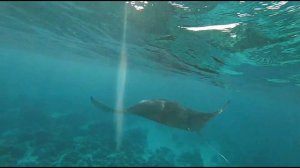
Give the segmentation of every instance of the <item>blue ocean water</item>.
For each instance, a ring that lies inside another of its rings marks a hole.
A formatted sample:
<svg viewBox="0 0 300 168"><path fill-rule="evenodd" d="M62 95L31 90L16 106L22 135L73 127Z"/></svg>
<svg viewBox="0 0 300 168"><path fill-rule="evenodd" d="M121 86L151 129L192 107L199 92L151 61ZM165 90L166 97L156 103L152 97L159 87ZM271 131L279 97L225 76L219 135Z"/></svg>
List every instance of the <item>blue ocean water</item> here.
<svg viewBox="0 0 300 168"><path fill-rule="evenodd" d="M7 166L300 166L300 144L300 113L299 109L300 99L300 37L300 2L277 1L185 2L157 2L145 1L111 2L44 2L0 2L0 155L0 166ZM101 110L93 105L90 100L91 95L111 108L117 105L119 65L123 50L126 57L126 71L124 99L124 108L134 105L142 100L153 99L165 99L177 102L183 106L201 112L215 112L230 99L230 103L222 113L212 119L197 133L170 127L136 115L124 114L122 125L121 148L116 150L117 119L115 114Z"/></svg>

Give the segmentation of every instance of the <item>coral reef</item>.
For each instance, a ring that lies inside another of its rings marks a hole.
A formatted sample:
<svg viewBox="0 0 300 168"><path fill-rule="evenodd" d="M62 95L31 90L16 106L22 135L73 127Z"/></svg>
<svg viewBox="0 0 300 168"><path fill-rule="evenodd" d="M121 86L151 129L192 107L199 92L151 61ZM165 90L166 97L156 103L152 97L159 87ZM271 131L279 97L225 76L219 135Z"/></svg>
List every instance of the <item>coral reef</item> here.
<svg viewBox="0 0 300 168"><path fill-rule="evenodd" d="M200 153L196 151L188 153L188 152L182 154L177 157L175 153L170 148L164 147L154 150L148 149L147 130L140 128L133 128L124 130L124 134L121 148L118 152L115 148L115 124L111 121L101 121L93 120L85 116L85 113L76 112L54 118L46 113L36 110L29 112L32 108L22 109L22 114L16 115L16 119L20 121L18 129L13 129L0 133L0 160L1 166L175 166L178 164L189 166L201 166L202 162ZM36 123L31 123L37 120L41 121ZM19 117L23 117L21 120Z"/></svg>
<svg viewBox="0 0 300 168"><path fill-rule="evenodd" d="M203 166L203 161L200 153L199 150L195 150L192 152L185 152L181 153L178 159L178 163L179 162L183 164L182 166Z"/></svg>
<svg viewBox="0 0 300 168"><path fill-rule="evenodd" d="M152 153L147 162L147 165L152 166L166 166L170 167L175 166L175 154L169 148L165 147L162 147L158 149L153 153Z"/></svg>

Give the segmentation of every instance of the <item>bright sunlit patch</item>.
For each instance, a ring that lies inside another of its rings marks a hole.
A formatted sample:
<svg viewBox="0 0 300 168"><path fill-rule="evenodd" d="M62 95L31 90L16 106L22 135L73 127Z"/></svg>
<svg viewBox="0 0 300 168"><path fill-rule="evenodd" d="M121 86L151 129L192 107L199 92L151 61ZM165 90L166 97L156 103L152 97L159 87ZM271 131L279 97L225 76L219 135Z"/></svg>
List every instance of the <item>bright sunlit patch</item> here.
<svg viewBox="0 0 300 168"><path fill-rule="evenodd" d="M244 17L251 16L251 15L247 13L242 13L244 14L240 13L237 13L238 17Z"/></svg>
<svg viewBox="0 0 300 168"><path fill-rule="evenodd" d="M135 5L133 6L137 9L135 10L141 10L145 8L142 6Z"/></svg>
<svg viewBox="0 0 300 168"><path fill-rule="evenodd" d="M277 2L272 5L266 7L267 9L272 10L280 9L280 7L288 3L288 1L281 1Z"/></svg>
<svg viewBox="0 0 300 168"><path fill-rule="evenodd" d="M125 3L130 3L131 6L135 8L135 9L139 11L144 9L144 8L148 3L148 1L128 1Z"/></svg>
<svg viewBox="0 0 300 168"><path fill-rule="evenodd" d="M233 24L221 25L206 26L202 27L182 27L180 28L185 28L187 30L194 31L198 31L213 30L228 31L233 28L241 24L239 23L231 23Z"/></svg>
<svg viewBox="0 0 300 168"><path fill-rule="evenodd" d="M232 33L231 32L230 37L235 38L238 36L234 33Z"/></svg>
<svg viewBox="0 0 300 168"><path fill-rule="evenodd" d="M185 9L189 9L189 7L187 7L181 4L169 1L170 4L175 7Z"/></svg>

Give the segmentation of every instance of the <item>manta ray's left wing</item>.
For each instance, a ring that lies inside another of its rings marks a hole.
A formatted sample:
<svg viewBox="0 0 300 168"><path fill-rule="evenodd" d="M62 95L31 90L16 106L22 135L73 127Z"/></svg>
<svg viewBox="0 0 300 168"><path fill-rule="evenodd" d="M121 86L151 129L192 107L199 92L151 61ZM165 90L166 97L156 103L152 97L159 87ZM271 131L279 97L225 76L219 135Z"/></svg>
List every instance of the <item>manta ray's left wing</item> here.
<svg viewBox="0 0 300 168"><path fill-rule="evenodd" d="M90 99L93 104L97 107L104 111L110 112L114 112L114 109L98 101L93 97L91 95Z"/></svg>

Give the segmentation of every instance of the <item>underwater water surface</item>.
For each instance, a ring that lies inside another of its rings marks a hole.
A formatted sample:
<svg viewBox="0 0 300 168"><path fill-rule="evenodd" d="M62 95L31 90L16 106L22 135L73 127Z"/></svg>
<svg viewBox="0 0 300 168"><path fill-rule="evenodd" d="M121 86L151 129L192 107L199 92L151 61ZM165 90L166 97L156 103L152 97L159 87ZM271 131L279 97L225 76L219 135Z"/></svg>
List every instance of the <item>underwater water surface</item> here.
<svg viewBox="0 0 300 168"><path fill-rule="evenodd" d="M0 166L300 166L300 160L300 20L300 2L284 1L235 1L221 2L197 1L173 2L132 1L124 2L74 2L70 1L58 2L44 2L0 2ZM91 95L110 107L129 107L143 100L152 99L164 99L177 102L185 107L201 112L215 112L230 99L230 103L221 114L212 119L197 133L168 126L139 116L123 114L121 118L114 114L95 107L90 100ZM116 149L118 142L120 147Z"/></svg>

